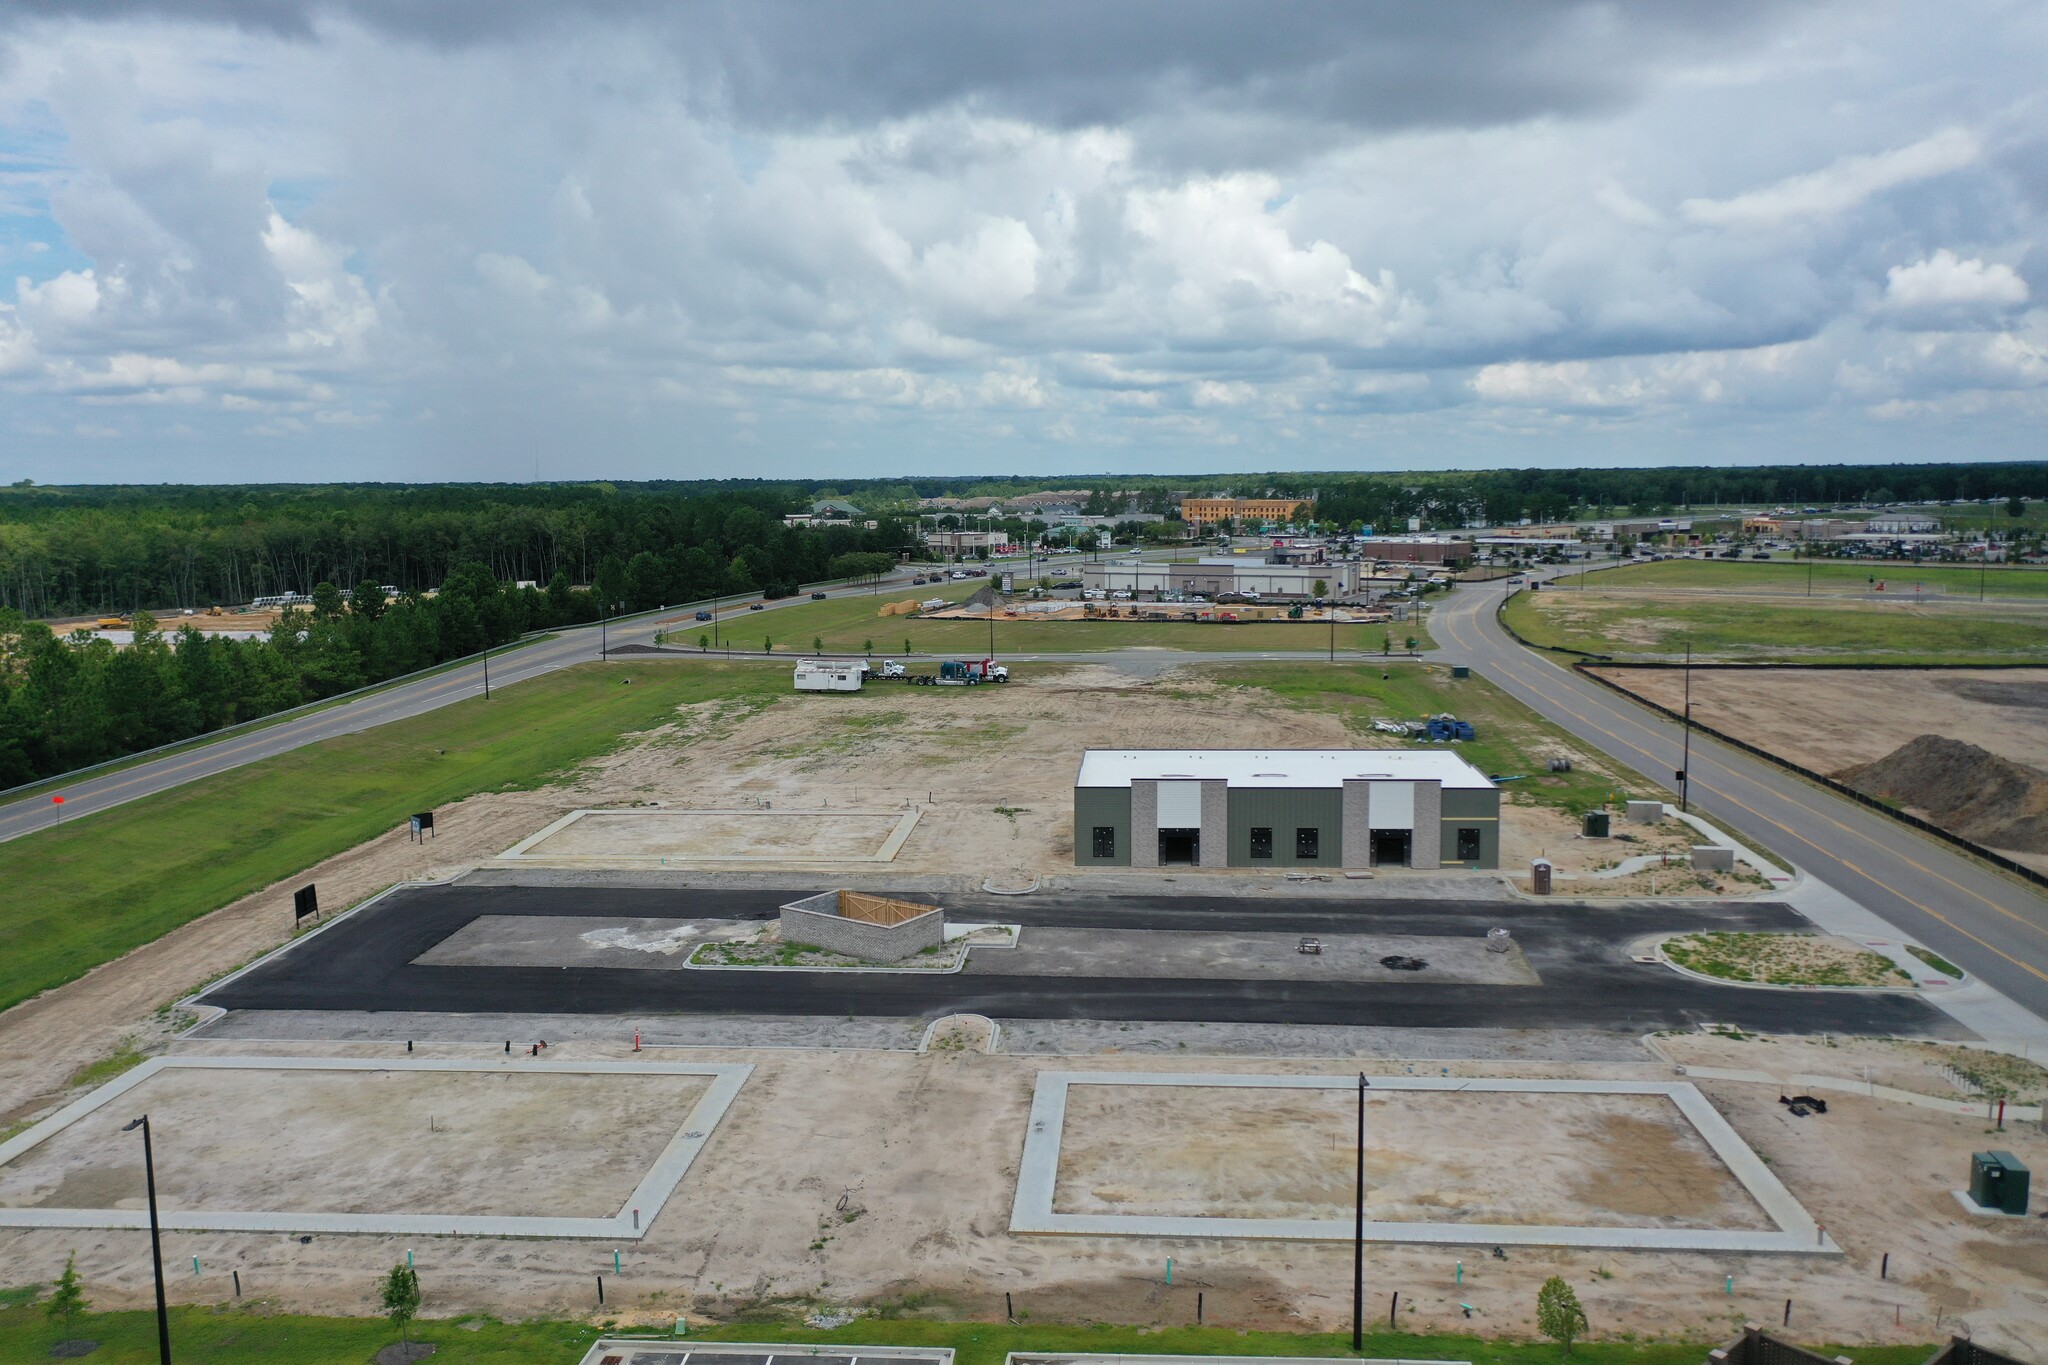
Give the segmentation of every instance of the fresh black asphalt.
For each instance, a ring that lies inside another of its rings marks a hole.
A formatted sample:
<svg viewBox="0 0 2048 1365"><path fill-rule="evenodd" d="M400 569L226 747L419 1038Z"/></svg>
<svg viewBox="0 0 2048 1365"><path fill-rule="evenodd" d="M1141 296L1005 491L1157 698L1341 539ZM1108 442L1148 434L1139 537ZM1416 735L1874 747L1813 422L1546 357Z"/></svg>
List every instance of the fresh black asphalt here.
<svg viewBox="0 0 2048 1365"><path fill-rule="evenodd" d="M1761 1032L1968 1036L1945 1015L1907 994L1763 990L1716 985L1629 960L1628 945L1646 935L1705 930L1808 930L1806 920L1777 903L1549 903L1374 899L1340 901L1200 895L1128 896L1042 893L1027 897L948 897L948 913L957 920L1085 928L1480 936L1494 926L1508 926L1543 982L1537 986L1435 984L1424 978L1376 983L1028 977L991 974L699 971L415 965L415 959L480 916L578 916L591 918L764 919L808 891L448 886L404 888L203 995L203 1002L232 1010L416 1011L459 1013L644 1014L935 1017L962 1011L1011 1018L1511 1029L1598 1029L1639 1033L1719 1022Z"/></svg>

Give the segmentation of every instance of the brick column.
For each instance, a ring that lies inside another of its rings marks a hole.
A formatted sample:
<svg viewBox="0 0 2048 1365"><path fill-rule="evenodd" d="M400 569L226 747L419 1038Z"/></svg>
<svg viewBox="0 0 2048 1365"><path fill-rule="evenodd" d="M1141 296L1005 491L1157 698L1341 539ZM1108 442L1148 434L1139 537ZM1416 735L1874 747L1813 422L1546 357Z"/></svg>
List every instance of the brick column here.
<svg viewBox="0 0 2048 1365"><path fill-rule="evenodd" d="M1201 781L1201 814L1199 856L1199 866L1220 868L1229 865L1228 784L1224 779L1206 779Z"/></svg>
<svg viewBox="0 0 2048 1365"><path fill-rule="evenodd" d="M1134 868L1155 868L1159 866L1159 847L1157 813L1158 785L1155 779L1136 779L1131 784L1130 865Z"/></svg>
<svg viewBox="0 0 2048 1365"><path fill-rule="evenodd" d="M1342 867L1349 869L1363 869L1372 866L1370 830L1370 781L1366 779L1346 779L1342 785L1342 807L1340 837Z"/></svg>
<svg viewBox="0 0 2048 1365"><path fill-rule="evenodd" d="M1414 785L1414 829L1411 839L1410 867L1421 869L1441 868L1442 821L1441 810L1441 783L1435 780L1417 780Z"/></svg>

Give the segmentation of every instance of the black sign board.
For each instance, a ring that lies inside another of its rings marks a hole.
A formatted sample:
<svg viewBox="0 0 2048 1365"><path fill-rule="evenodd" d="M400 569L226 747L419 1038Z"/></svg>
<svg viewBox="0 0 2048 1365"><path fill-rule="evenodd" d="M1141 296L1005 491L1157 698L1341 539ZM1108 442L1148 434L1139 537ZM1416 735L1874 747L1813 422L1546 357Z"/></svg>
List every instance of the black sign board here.
<svg viewBox="0 0 2048 1365"><path fill-rule="evenodd" d="M295 891L295 922L310 915L316 915L318 911L317 893L315 884L310 884Z"/></svg>
<svg viewBox="0 0 2048 1365"><path fill-rule="evenodd" d="M416 838L422 838L428 833L433 831L435 827L435 817L432 811L414 813L410 818L410 834Z"/></svg>

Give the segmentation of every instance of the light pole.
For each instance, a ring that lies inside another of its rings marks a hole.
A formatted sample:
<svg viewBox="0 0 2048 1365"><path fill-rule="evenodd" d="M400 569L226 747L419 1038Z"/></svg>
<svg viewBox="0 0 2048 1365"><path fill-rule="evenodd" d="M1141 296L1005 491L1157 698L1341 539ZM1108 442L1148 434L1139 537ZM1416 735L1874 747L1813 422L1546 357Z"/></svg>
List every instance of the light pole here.
<svg viewBox="0 0 2048 1365"><path fill-rule="evenodd" d="M1361 1072L1358 1079L1355 1191L1353 1318L1353 1351L1362 1351L1364 1187L1365 1119L1366 1090L1370 1087L1366 1075Z"/></svg>
<svg viewBox="0 0 2048 1365"><path fill-rule="evenodd" d="M139 1127L142 1131L145 1155L146 1184L150 1226L160 1358L160 1365L172 1365L165 1287L160 1246L160 1230L153 1165L153 1153L148 1116L146 1114L124 1125L123 1132L132 1131Z"/></svg>
<svg viewBox="0 0 2048 1365"><path fill-rule="evenodd" d="M483 690L484 698L488 699L490 695L490 683L488 669L489 651L490 647L487 642L482 652L483 674Z"/></svg>
<svg viewBox="0 0 2048 1365"><path fill-rule="evenodd" d="M1684 726L1682 766L1677 774L1681 785L1681 813L1689 812L1689 752L1691 727L1690 716L1690 676L1692 649L1688 643L1686 654L1684 684Z"/></svg>

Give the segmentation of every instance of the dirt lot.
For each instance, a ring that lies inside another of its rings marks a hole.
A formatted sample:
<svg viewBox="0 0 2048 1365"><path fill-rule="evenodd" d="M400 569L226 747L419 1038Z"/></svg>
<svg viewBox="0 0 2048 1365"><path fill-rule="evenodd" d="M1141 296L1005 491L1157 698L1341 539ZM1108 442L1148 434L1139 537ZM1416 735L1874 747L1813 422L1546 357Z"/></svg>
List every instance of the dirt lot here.
<svg viewBox="0 0 2048 1365"><path fill-rule="evenodd" d="M1366 1216L1379 1221L1749 1229L1773 1226L1673 1103L1653 1095L1450 1093L1389 1090L1371 1097L1367 1109ZM1356 1110L1348 1091L1239 1091L1189 1088L1076 1086L1070 1088L1054 1207L1059 1213L1340 1220L1353 1209Z"/></svg>
<svg viewBox="0 0 2048 1365"><path fill-rule="evenodd" d="M2048 669L1978 670L1721 670L1700 668L1692 672L1692 713L1695 720L1823 773L1877 760L1921 734L1933 733L1975 744L2014 761L2048 769ZM1657 703L1677 709L1684 705L1684 670L1608 670L1604 676Z"/></svg>
<svg viewBox="0 0 2048 1365"><path fill-rule="evenodd" d="M301 1309L371 1313L377 1277L410 1248L419 1259L430 1315L594 1313L589 1275L605 1270L610 1313L627 1322L663 1323L677 1311L712 1317L778 1298L799 1314L812 1304L918 1305L921 1314L1000 1316L1005 1291L1040 1321L1187 1322L1202 1291L1211 1323L1335 1329L1348 1311L1350 1248L1337 1244L1009 1235L1008 1214L1038 1060L964 1050L941 1053L693 1049L691 1059L753 1061L758 1069L646 1242L623 1248L623 1272L611 1275L609 1247L543 1241L168 1233L167 1265L201 1259L202 1273L171 1278L178 1302L221 1301L233 1267L251 1297ZM1822 1118L1786 1118L1774 1086L1707 1082L1701 1088L1847 1251L1845 1259L1517 1250L1503 1263L1481 1248L1375 1248L1372 1282L1402 1292L1406 1327L1528 1333L1536 1287L1551 1273L1569 1277L1585 1302L1596 1335L1719 1337L1740 1318L1775 1321L1790 1297L1804 1338L1846 1341L1931 1340L1935 1313L1966 1320L1981 1343L2017 1350L2048 1320L2048 1227L2035 1220L1983 1221L1963 1215L1949 1192L1965 1178L1970 1152L1991 1142L1983 1123L1845 1095ZM1458 1149L1494 1143L1484 1168L1504 1178L1520 1169L1573 1202L1653 1201L1636 1216L1661 1216L1720 1189L1658 1122L1631 1114L1631 1136L1572 1147L1565 1120L1525 1147L1518 1124L1485 1125ZM97 1304L136 1309L149 1301L148 1242L131 1231L0 1232L0 1253L22 1278L53 1275L72 1247ZM1450 1067L1465 1074L1670 1078L1665 1064L1589 1066L1499 1062ZM1344 1064L1153 1057L1146 1069L1344 1074ZM1639 1161L1679 1155L1693 1196L1626 1188ZM2048 1138L2014 1129L1995 1140L2038 1168L2048 1168ZM559 1044L559 1056L629 1056L624 1044ZM1104 1115L1113 1130L1135 1135L1150 1117L1132 1109ZM1127 1069L1128 1058L1062 1059L1066 1069ZM1426 1192L1436 1175L1421 1164L1401 1177ZM1300 1194L1313 1203L1328 1199L1321 1173ZM1161 1286L1160 1264L1175 1256L1174 1289ZM1889 1251L1892 1279L1879 1282L1876 1263Z"/></svg>
<svg viewBox="0 0 2048 1365"><path fill-rule="evenodd" d="M675 811L589 812L517 854L520 861L577 860L651 860L664 858L694 861L759 858L873 860L902 819L904 811L885 812Z"/></svg>
<svg viewBox="0 0 2048 1365"><path fill-rule="evenodd" d="M138 1143L117 1134L132 1113L148 1110L158 1141L158 1197L165 1209L585 1217L613 1217L710 1085L705 1077L655 1074L635 1077L459 1072L335 1072L171 1069L149 1078L122 1102L96 1110L0 1170L0 1206L142 1207L143 1174Z"/></svg>
<svg viewBox="0 0 2048 1365"><path fill-rule="evenodd" d="M2048 669L1970 670L1693 670L1691 714L1704 725L1776 753L1804 767L1827 774L1880 759L1922 734L1932 734L1973 744L2014 762L2048 770ZM1684 705L1683 670L1609 670L1603 675L1643 697L1676 710ZM2048 854L2001 850L2029 865L2048 871Z"/></svg>
<svg viewBox="0 0 2048 1365"><path fill-rule="evenodd" d="M1530 866L1533 858L1544 857L1553 864L1553 894L1572 898L1739 896L1767 893L1771 884L1740 861L1733 872L1694 872L1689 866L1691 846L1705 841L1699 831L1670 818L1651 825L1626 822L1619 810L1612 811L1610 838L1585 838L1578 820L1565 811L1508 799L1503 800L1501 867L1525 893L1532 889ZM1668 854L1669 864L1621 872L1628 859Z"/></svg>

